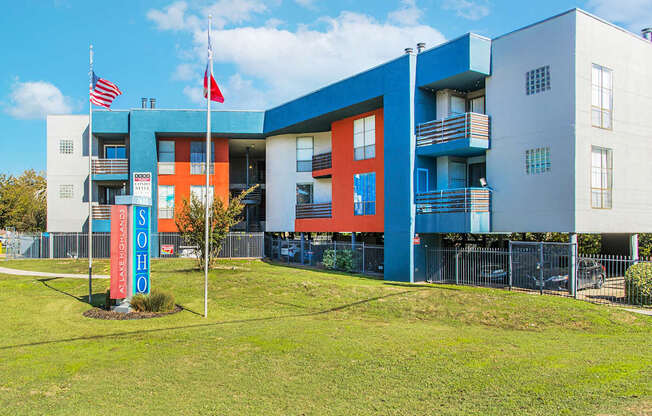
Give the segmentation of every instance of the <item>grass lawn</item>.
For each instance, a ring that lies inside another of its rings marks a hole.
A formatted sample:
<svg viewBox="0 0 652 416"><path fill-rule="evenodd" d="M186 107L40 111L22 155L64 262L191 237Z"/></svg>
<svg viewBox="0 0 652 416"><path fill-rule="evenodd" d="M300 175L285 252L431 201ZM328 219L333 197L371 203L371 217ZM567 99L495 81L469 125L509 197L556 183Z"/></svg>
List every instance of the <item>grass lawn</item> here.
<svg viewBox="0 0 652 416"><path fill-rule="evenodd" d="M86 279L38 279L0 274L0 414L13 414L250 415L510 415L649 415L652 411L652 318L570 299L479 288L400 284L352 276L289 268L257 261L225 261L209 277L209 319L203 319L203 274L188 260L153 260L152 285L174 293L178 302L190 310L157 319L126 321L98 321L81 316L90 307L82 301L88 292ZM3 261L7 267L70 273L86 273L84 260ZM102 299L109 280L95 281L95 301ZM107 261L97 261L97 273L107 273Z"/></svg>

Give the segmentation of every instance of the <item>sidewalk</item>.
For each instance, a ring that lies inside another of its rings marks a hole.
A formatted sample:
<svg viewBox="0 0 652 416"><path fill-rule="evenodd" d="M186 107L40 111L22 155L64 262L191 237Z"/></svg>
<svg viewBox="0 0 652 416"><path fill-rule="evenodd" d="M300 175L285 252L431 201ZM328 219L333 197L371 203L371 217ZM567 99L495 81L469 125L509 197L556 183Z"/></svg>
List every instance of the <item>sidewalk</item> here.
<svg viewBox="0 0 652 416"><path fill-rule="evenodd" d="M0 273L5 274L21 276L46 277L76 278L79 279L88 279L88 275L86 274L55 273L21 270L3 267L0 267ZM95 274L91 277L101 279L107 279L111 277L108 275L97 275Z"/></svg>

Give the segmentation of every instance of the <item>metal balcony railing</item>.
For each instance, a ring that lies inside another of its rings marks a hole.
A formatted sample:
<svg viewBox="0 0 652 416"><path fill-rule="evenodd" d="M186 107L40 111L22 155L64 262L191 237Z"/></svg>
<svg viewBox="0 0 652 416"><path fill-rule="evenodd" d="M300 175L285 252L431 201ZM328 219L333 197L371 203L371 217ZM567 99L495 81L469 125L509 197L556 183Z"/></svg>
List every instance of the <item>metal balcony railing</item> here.
<svg viewBox="0 0 652 416"><path fill-rule="evenodd" d="M332 153L331 152L327 153L314 155L312 159L312 169L313 171L331 168L332 166Z"/></svg>
<svg viewBox="0 0 652 416"><path fill-rule="evenodd" d="M332 203L327 203L300 204L296 204L296 219L321 218L331 218L332 214Z"/></svg>
<svg viewBox="0 0 652 416"><path fill-rule="evenodd" d="M417 213L422 214L445 213L465 213L490 212L491 192L488 188L461 188L453 189L439 190L425 193L417 194L415 200Z"/></svg>
<svg viewBox="0 0 652 416"><path fill-rule="evenodd" d="M417 147L443 143L459 139L470 139L489 140L490 124L489 116L484 114L469 112L448 117L444 119L427 122L418 125L416 130L417 140Z"/></svg>
<svg viewBox="0 0 652 416"><path fill-rule="evenodd" d="M92 174L129 174L128 159L92 159Z"/></svg>
<svg viewBox="0 0 652 416"><path fill-rule="evenodd" d="M92 208L92 218L96 220L110 220L111 214L111 205L93 205Z"/></svg>

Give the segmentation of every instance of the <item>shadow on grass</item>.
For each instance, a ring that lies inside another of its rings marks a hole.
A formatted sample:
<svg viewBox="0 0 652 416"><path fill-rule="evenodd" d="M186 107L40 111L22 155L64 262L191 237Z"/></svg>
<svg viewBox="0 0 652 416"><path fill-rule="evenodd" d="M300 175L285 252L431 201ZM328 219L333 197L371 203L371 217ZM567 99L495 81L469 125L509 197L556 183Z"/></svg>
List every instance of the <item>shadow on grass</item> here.
<svg viewBox="0 0 652 416"><path fill-rule="evenodd" d="M55 280L61 279L61 277L55 277L51 278L36 279L41 283L47 288L72 298L80 302L85 304L89 304L88 296L76 296L72 294L62 290L50 285L48 282ZM90 304L92 306L103 306L105 301L105 293L93 293Z"/></svg>
<svg viewBox="0 0 652 416"><path fill-rule="evenodd" d="M370 275L354 273L350 273L345 271L337 270L333 270L321 268L309 265L303 265L295 263L287 263L278 261L274 261L267 258L261 260L262 262L273 266L317 272L321 273L338 275L342 275L365 279L371 280L382 281L383 279L382 275Z"/></svg>
<svg viewBox="0 0 652 416"><path fill-rule="evenodd" d="M6 350L26 347L64 343L78 341L105 339L152 333L156 333L186 329L203 328L233 324L239 324L270 321L275 321L296 318L323 315L351 308L360 305L383 299L417 292L418 290L406 291L368 298L342 305L318 311L285 315L225 321L178 326L162 328L143 330L127 331L108 334L75 337L56 340L42 341L29 343L0 346L0 350ZM194 314L199 315L198 313L184 308L184 309Z"/></svg>
<svg viewBox="0 0 652 416"><path fill-rule="evenodd" d="M457 287L453 287L447 286L450 284L434 284L425 282L421 283L412 283L390 282L384 282L383 285L402 287L406 287L416 289L435 289L442 290L459 291L463 289Z"/></svg>

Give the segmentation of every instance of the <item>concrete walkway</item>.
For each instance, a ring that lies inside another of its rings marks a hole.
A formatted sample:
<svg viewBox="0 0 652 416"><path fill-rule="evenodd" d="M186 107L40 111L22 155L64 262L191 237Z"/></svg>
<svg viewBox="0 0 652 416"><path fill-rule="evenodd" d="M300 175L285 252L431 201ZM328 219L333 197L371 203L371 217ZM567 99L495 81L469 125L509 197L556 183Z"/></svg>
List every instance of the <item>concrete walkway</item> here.
<svg viewBox="0 0 652 416"><path fill-rule="evenodd" d="M0 267L0 273L5 274L21 276L46 277L54 277L84 279L88 279L88 275L86 274L55 273L34 271L21 270L10 268ZM94 274L92 278L105 279L111 278L109 275L98 275Z"/></svg>

